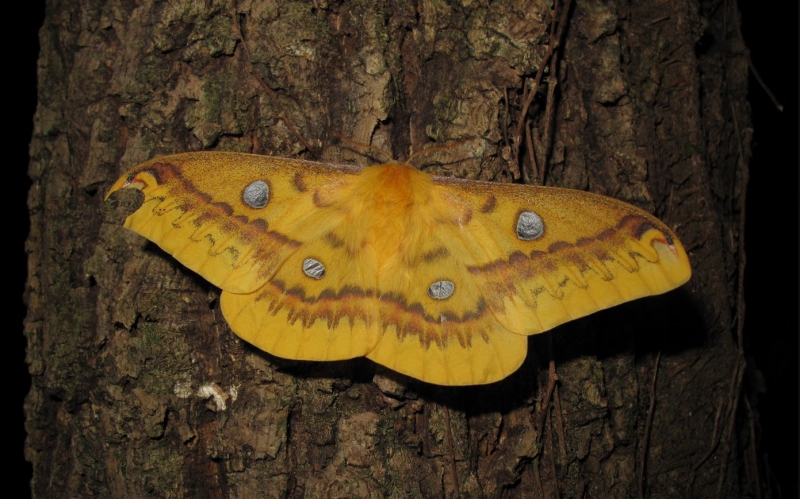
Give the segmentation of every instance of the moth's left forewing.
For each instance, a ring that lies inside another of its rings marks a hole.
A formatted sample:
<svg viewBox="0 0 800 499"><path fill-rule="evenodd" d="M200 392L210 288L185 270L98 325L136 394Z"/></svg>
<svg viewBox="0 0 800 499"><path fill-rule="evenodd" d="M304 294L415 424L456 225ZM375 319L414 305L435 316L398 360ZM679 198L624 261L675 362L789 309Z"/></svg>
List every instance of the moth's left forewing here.
<svg viewBox="0 0 800 499"><path fill-rule="evenodd" d="M685 250L669 228L654 217L640 209L613 199L585 192L565 189L440 179L436 180L456 202L468 204L478 208L463 230L475 236L468 241L463 253L472 255L472 259L465 262L466 275L483 285L487 307L498 321L509 330L522 334L533 334L547 330L562 323L635 298L662 293L675 288L689 279L691 271Z"/></svg>
<svg viewBox="0 0 800 499"><path fill-rule="evenodd" d="M308 186L296 182L297 174L312 169L303 161L235 153L198 152L172 155L153 159L132 169L116 182L109 194L126 187L138 188L145 195L142 205L126 219L125 226L156 243L183 264L224 290L236 293L250 293L262 286L277 270L300 243L295 234L285 229L292 226L299 213L306 213L314 208L312 197L296 195ZM313 182L313 174L305 182Z"/></svg>

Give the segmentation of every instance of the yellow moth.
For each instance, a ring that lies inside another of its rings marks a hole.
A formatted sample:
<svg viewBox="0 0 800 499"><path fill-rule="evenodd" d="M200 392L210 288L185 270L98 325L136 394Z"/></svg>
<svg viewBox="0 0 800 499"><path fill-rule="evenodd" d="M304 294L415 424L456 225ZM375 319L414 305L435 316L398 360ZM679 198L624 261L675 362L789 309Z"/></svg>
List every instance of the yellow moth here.
<svg viewBox="0 0 800 499"><path fill-rule="evenodd" d="M292 359L331 361L364 356L393 370L430 383L445 385L485 384L499 380L516 371L526 356L528 335L544 332L562 323L640 297L666 292L686 282L692 274L685 250L669 228L645 211L611 198L575 190L433 177L402 163L389 163L364 169L291 159L222 152L198 152L161 157L136 166L116 182L108 194L129 186L143 191L145 201L124 223L221 289L221 310L233 331L244 340L274 355Z"/></svg>

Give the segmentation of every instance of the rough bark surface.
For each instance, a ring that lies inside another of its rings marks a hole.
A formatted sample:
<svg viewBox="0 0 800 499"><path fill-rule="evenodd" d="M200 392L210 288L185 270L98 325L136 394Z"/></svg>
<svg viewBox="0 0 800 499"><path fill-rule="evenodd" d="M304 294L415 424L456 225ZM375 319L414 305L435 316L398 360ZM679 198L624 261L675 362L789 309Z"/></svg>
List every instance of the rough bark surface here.
<svg viewBox="0 0 800 499"><path fill-rule="evenodd" d="M546 1L301 2L237 1L50 1L41 35L39 98L31 155L28 315L26 329L32 388L26 402L27 458L34 464L33 493L39 497L458 497L691 497L755 495L757 466L750 458L741 380L744 367L736 337L738 237L743 165L749 160L747 69L734 3L718 1L653 2L574 0L559 26L565 31L559 45L552 30L553 4ZM121 224L138 201L134 195L103 201L105 191L124 170L156 155L204 148L310 158L313 151L329 161L366 160L334 145L333 132L382 147L401 159L429 145L471 138L470 153L426 168L442 174L507 181L520 177L614 196L654 212L675 229L690 253L695 275L681 290L611 309L530 339L530 356L518 373L490 387L440 388L395 376L364 360L322 364L285 361L255 350L233 335L218 311L218 291ZM521 136L514 129L537 72L546 65L539 92L528 109ZM558 373L558 385L548 391L551 359Z"/></svg>

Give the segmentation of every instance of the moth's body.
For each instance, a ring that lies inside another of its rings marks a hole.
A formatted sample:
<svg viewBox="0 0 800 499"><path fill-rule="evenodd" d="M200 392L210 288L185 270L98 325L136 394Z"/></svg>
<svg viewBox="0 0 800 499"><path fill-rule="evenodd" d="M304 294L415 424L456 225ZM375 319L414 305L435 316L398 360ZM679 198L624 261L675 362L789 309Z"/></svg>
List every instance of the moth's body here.
<svg viewBox="0 0 800 499"><path fill-rule="evenodd" d="M365 244L365 249L369 254L368 260L374 260L377 280L376 286L385 272L390 272L401 263L406 267L412 266L418 256L419 240L425 237L431 228L430 214L435 212L434 186L431 176L404 164L398 163L390 163L383 165L366 168L361 174L353 178L350 185L342 190L341 202L348 215L347 223L353 230L347 231L352 235L350 243L354 254L360 250L359 245Z"/></svg>
<svg viewBox="0 0 800 499"><path fill-rule="evenodd" d="M126 226L148 237L220 288L223 314L239 336L272 354L293 359L334 360L365 356L392 369L432 383L454 385L487 383L501 379L516 370L526 355L527 336L632 298L664 292L685 282L691 274L686 254L669 229L646 212L612 199L578 191L435 178L398 162L362 170L287 159L228 153L191 153L156 159L136 167L112 187L111 192L130 185L145 193L144 205L126 220Z"/></svg>

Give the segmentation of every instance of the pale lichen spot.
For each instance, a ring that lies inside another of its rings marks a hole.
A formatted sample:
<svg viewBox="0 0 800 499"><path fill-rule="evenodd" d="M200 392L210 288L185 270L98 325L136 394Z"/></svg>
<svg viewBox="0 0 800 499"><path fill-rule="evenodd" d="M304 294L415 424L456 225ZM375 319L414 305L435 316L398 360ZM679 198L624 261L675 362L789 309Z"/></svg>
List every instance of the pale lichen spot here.
<svg viewBox="0 0 800 499"><path fill-rule="evenodd" d="M428 289L428 294L431 298L439 300L443 300L448 298L454 293L455 287L454 283L450 281L444 280L443 280L432 283Z"/></svg>
<svg viewBox="0 0 800 499"><path fill-rule="evenodd" d="M227 410L227 404L226 399L228 398L228 394L220 387L216 383L212 382L211 383L205 384L199 387L197 391L197 396L203 399L208 399L213 403L213 407L208 407L217 412Z"/></svg>
<svg viewBox="0 0 800 499"><path fill-rule="evenodd" d="M544 225L541 217L532 211L524 211L519 214L516 229L517 236L520 240L527 241L534 240L542 236L544 229Z"/></svg>
<svg viewBox="0 0 800 499"><path fill-rule="evenodd" d="M303 262L302 267L303 273L307 276L311 278L319 280L325 276L326 270L325 266L317 260L312 258L306 258Z"/></svg>
<svg viewBox="0 0 800 499"><path fill-rule="evenodd" d="M260 209L265 207L269 200L269 185L265 182L261 180L256 180L248 185L244 190L242 194L242 198L244 203L254 209Z"/></svg>
<svg viewBox="0 0 800 499"><path fill-rule="evenodd" d="M190 382L179 381L175 383L173 390L174 394L179 398L184 399L189 398L192 394L193 390Z"/></svg>

